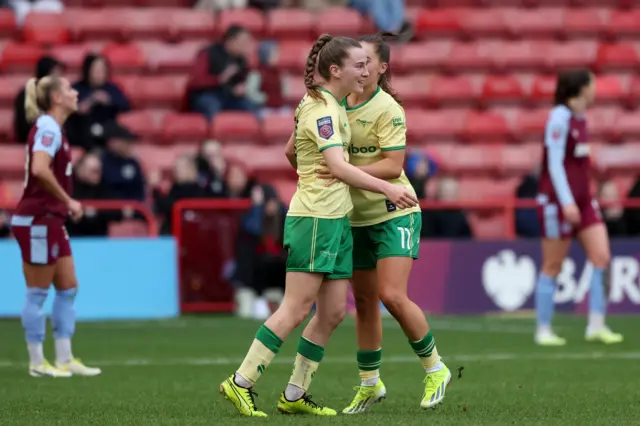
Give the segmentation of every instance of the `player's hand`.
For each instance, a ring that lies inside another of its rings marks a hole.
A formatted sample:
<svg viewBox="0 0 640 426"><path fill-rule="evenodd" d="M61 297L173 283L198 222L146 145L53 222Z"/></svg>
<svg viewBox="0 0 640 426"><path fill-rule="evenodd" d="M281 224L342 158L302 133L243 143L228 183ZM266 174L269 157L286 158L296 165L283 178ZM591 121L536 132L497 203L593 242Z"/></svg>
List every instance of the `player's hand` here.
<svg viewBox="0 0 640 426"><path fill-rule="evenodd" d="M69 212L70 217L74 222L78 222L82 219L83 215L83 208L80 202L77 201L73 199L72 199L67 203L67 208Z"/></svg>
<svg viewBox="0 0 640 426"><path fill-rule="evenodd" d="M108 104L111 102L111 98L108 92L107 92L103 90L99 90L99 91L94 92L92 96L95 101L102 104Z"/></svg>
<svg viewBox="0 0 640 426"><path fill-rule="evenodd" d="M570 204L562 207L564 219L573 225L579 224L581 220L581 216L578 207L574 204Z"/></svg>
<svg viewBox="0 0 640 426"><path fill-rule="evenodd" d="M264 193L263 188L259 185L257 185L252 189L251 194L252 204L255 205L262 205L264 202Z"/></svg>
<svg viewBox="0 0 640 426"><path fill-rule="evenodd" d="M419 202L416 196L410 191L403 186L398 185L388 184L385 188L383 194L395 205L401 209L405 209L415 207Z"/></svg>
<svg viewBox="0 0 640 426"><path fill-rule="evenodd" d="M333 176L328 167L325 161L320 163L320 168L316 169L316 177L319 179L326 180L327 182L324 187L329 187L340 181Z"/></svg>
<svg viewBox="0 0 640 426"><path fill-rule="evenodd" d="M243 83L235 85L232 89L232 91L235 96L240 97L245 96L246 92L246 84Z"/></svg>

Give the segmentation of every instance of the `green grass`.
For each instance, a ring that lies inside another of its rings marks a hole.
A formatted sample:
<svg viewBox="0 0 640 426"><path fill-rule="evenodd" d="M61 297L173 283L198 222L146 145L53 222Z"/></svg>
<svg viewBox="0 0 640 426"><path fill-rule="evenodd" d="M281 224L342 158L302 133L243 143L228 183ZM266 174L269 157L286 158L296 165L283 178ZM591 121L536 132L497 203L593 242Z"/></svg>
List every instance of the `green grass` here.
<svg viewBox="0 0 640 426"><path fill-rule="evenodd" d="M26 354L19 320L0 321L0 425L240 425L262 423L272 425L400 425L579 425L594 424L637 425L640 421L640 350L637 338L637 317L614 317L609 320L613 328L626 334L627 340L624 344L609 347L583 342L584 318L558 317L558 331L571 340L565 348L538 348L532 344L532 320L470 317L442 317L431 320L440 352L453 372L459 364L465 366L462 379L454 378L444 403L439 409L424 411L419 408L424 376L419 363L398 326L385 318L382 376L388 391L388 399L366 414L333 418L289 417L278 414L274 406L290 375L299 331L293 334L256 387L258 407L270 414L267 419L242 418L218 393L219 383L235 370L247 349L259 323L224 317L187 317L169 321L79 323L73 350L88 363L103 367L103 375L95 378L37 379L29 377L26 370ZM334 335L310 391L319 402L341 411L355 394L351 388L359 382L355 360L355 328L352 320L346 320ZM48 340L46 355L53 361L52 343Z"/></svg>

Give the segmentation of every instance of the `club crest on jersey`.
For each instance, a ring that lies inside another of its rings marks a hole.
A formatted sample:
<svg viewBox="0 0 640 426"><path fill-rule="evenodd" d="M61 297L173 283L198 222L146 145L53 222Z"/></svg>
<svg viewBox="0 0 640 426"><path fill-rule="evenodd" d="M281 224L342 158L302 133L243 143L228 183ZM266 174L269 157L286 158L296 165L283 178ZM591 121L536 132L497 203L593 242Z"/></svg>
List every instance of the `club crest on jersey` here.
<svg viewBox="0 0 640 426"><path fill-rule="evenodd" d="M43 146L48 147L52 145L53 143L54 138L54 134L51 132L44 132L42 138L42 142Z"/></svg>
<svg viewBox="0 0 640 426"><path fill-rule="evenodd" d="M369 124L373 124L373 122L364 120L362 119L356 119L356 122L360 124L362 127L366 127Z"/></svg>
<svg viewBox="0 0 640 426"><path fill-rule="evenodd" d="M317 125L318 133L320 137L327 140L331 138L334 134L332 119L329 115L328 117L323 117L317 120Z"/></svg>
<svg viewBox="0 0 640 426"><path fill-rule="evenodd" d="M562 132L560 128L553 128L551 132L551 136L552 140L556 141L560 141L562 133Z"/></svg>

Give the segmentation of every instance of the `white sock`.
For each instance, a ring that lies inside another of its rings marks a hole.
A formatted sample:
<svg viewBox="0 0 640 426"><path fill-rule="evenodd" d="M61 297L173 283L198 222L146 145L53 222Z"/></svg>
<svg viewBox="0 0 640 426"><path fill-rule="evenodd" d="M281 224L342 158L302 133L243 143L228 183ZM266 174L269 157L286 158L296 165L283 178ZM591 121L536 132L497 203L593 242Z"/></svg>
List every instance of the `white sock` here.
<svg viewBox="0 0 640 426"><path fill-rule="evenodd" d="M66 363L72 360L73 356L71 350L71 339L56 339L55 341L56 363Z"/></svg>
<svg viewBox="0 0 640 426"><path fill-rule="evenodd" d="M297 386L292 384L288 384L286 389L285 392L285 398L289 401L296 401L303 397L305 393L305 391Z"/></svg>
<svg viewBox="0 0 640 426"><path fill-rule="evenodd" d="M539 335L548 335L552 334L552 330L550 326L548 325L539 325L537 328L536 334Z"/></svg>
<svg viewBox="0 0 640 426"><path fill-rule="evenodd" d="M253 385L253 384L236 372L235 374L234 381L237 385L241 387L246 389L250 389Z"/></svg>
<svg viewBox="0 0 640 426"><path fill-rule="evenodd" d="M438 362L437 365L429 369L425 369L425 373L433 373L444 369L442 362Z"/></svg>
<svg viewBox="0 0 640 426"><path fill-rule="evenodd" d="M31 365L39 366L44 362L43 347L42 343L27 343L27 346Z"/></svg>
<svg viewBox="0 0 640 426"><path fill-rule="evenodd" d="M596 331L597 330L601 330L605 325L604 315L603 315L599 313L589 313L588 325L588 329Z"/></svg>
<svg viewBox="0 0 640 426"><path fill-rule="evenodd" d="M362 380L361 382L361 386L365 386L370 387L376 386L379 381L379 376L374 378Z"/></svg>

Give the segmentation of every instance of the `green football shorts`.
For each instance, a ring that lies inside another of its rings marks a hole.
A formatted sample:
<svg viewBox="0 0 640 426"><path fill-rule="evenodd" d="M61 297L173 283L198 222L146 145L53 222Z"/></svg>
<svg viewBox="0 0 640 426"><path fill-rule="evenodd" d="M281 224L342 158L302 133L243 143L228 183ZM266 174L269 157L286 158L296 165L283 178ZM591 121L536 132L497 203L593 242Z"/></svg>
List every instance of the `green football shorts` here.
<svg viewBox="0 0 640 426"><path fill-rule="evenodd" d="M288 251L287 266L287 272L300 272L323 273L326 279L343 279L352 277L353 263L353 240L350 223L347 217L339 219L327 219L308 217L287 216L285 221L284 238L284 247Z"/></svg>
<svg viewBox="0 0 640 426"><path fill-rule="evenodd" d="M353 227L352 231L354 243L353 256L353 269L375 269L378 260L390 257L410 257L417 260L419 251L421 226L422 226L421 213L416 212L410 214L393 218L375 225L360 227Z"/></svg>

